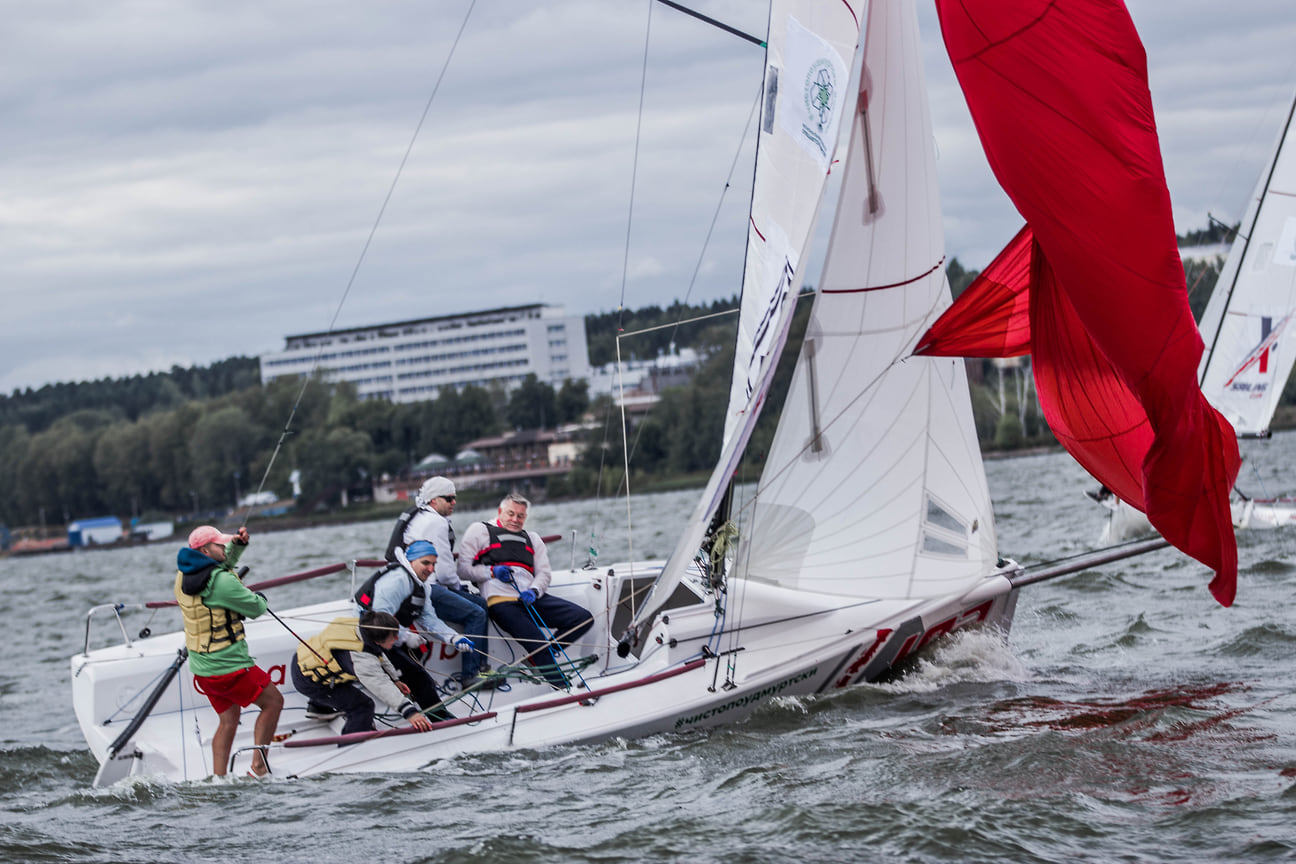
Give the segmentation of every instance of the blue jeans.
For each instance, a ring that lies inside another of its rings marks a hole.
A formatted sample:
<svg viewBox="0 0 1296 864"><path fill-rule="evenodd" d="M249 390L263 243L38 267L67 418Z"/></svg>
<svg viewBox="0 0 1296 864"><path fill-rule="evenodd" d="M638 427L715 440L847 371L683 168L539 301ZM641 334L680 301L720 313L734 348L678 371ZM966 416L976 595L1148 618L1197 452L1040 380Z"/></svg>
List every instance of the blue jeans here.
<svg viewBox="0 0 1296 864"><path fill-rule="evenodd" d="M474 642L476 650L462 653L462 675L465 683L470 682L479 672L482 665L482 659L488 656L486 601L479 595L435 583L429 590L429 595L438 618L447 623L460 625L464 635Z"/></svg>

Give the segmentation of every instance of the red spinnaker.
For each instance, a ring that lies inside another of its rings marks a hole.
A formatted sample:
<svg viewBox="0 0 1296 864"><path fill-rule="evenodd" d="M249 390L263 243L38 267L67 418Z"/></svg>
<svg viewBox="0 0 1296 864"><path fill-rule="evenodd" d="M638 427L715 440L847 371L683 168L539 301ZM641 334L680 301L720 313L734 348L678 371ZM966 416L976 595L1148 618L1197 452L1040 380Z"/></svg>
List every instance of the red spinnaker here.
<svg viewBox="0 0 1296 864"><path fill-rule="evenodd" d="M919 355L997 358L1027 355L1031 352L1030 308L1028 292L1033 236L1026 225L959 296L955 302L924 335L914 353Z"/></svg>
<svg viewBox="0 0 1296 864"><path fill-rule="evenodd" d="M1127 502L1141 508L1166 540L1216 571L1209 588L1220 604L1231 605L1236 591L1237 551L1227 499L1240 463L1234 431L1201 395L1195 374L1203 346L1188 305L1184 273L1178 252L1147 80L1145 52L1121 0L936 0L944 39L993 172L1035 236L1030 265L1030 337L1038 396L1054 434L1084 467Z"/></svg>

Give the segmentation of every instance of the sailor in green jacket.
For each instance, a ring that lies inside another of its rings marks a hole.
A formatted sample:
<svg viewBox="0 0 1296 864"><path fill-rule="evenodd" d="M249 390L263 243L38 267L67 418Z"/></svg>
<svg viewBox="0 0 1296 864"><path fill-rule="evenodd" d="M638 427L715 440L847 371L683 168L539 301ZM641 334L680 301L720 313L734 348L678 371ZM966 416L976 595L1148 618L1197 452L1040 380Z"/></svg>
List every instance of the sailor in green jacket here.
<svg viewBox="0 0 1296 864"><path fill-rule="evenodd" d="M240 527L237 535L225 535L212 526L201 526L190 533L187 547L181 549L177 557L178 571L174 591L183 616L188 661L197 689L207 696L220 721L212 740L213 773L218 776L226 774L233 741L238 728L242 708L255 704L261 709L252 731L255 745L268 745L273 738L283 704L282 694L252 658L244 636L243 619L258 617L268 609L265 598L244 586L235 568L250 539L246 527ZM262 777L269 771L260 750L254 751L252 773Z"/></svg>

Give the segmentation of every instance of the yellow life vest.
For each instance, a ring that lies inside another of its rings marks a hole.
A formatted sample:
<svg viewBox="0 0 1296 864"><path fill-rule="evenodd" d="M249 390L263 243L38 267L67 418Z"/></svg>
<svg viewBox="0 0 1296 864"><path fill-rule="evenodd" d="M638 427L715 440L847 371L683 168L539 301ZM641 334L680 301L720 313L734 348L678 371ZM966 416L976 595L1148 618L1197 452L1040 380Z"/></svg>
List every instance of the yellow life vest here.
<svg viewBox="0 0 1296 864"><path fill-rule="evenodd" d="M243 615L221 607L208 607L198 595L187 595L180 589L184 574L178 571L174 588L174 592L183 617L186 648L190 653L205 654L217 651L244 640Z"/></svg>
<svg viewBox="0 0 1296 864"><path fill-rule="evenodd" d="M319 633L309 638L306 645L298 645L296 657L297 665L306 678L318 684L329 686L356 681L357 677L343 668L335 656L336 651L362 651L365 645L358 634L359 617L341 617L333 620Z"/></svg>

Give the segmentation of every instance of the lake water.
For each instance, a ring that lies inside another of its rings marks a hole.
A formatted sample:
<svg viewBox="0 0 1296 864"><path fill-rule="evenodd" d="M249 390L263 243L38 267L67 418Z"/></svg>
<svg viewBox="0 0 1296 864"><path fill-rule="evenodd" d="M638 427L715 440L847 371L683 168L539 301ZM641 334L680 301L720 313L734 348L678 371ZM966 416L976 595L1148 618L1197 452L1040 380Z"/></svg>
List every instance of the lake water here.
<svg viewBox="0 0 1296 864"><path fill-rule="evenodd" d="M97 767L84 744L70 704L68 657L82 648L86 609L98 603L170 598L175 544L0 560L8 654L0 674L0 862L412 861L417 862L787 862L1296 861L1296 700L1291 686L1296 637L1296 535L1258 531L1239 533L1241 572L1237 603L1228 610L1213 603L1204 568L1171 549L1023 589L1010 638L968 637L947 646L899 682L771 703L746 722L719 730L592 746L474 756L434 764L421 773L392 776L345 775L290 781L174 784L140 781L106 789L90 788ZM1094 546L1106 513L1081 495L1091 480L1063 453L990 462L1001 551L1024 562L1052 561ZM256 534L244 562L255 581L353 558L377 558L390 530L387 522ZM625 502L536 505L529 528L578 538L550 544L554 565L583 564L592 539L604 563L626 556ZM642 497L633 508L635 557L665 556L698 494L684 491ZM1240 487L1256 495L1296 491L1296 434L1248 444ZM270 598L279 609L343 592L345 575L275 588ZM131 615L130 628L176 629L177 612ZM479 514L459 513L460 530Z"/></svg>

